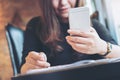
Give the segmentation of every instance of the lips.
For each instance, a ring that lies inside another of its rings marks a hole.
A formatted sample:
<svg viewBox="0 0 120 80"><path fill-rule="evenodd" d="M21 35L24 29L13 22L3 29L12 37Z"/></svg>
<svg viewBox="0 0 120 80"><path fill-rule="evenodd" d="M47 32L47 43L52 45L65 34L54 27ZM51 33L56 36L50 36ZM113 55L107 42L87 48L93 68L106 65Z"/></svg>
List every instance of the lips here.
<svg viewBox="0 0 120 80"><path fill-rule="evenodd" d="M69 8L61 8L60 7L59 12L63 13L68 12Z"/></svg>

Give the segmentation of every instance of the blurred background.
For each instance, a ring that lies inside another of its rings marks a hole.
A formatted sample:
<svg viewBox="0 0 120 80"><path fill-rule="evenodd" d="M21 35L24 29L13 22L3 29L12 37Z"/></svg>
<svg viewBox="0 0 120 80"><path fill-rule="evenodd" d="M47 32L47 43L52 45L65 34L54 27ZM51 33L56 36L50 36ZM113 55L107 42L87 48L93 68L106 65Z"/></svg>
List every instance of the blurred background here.
<svg viewBox="0 0 120 80"><path fill-rule="evenodd" d="M11 53L10 46L6 31L7 31L6 25L7 27L9 23L10 24L11 24L18 29L24 32L25 28L26 30L26 25L30 19L36 16L41 15L41 13L38 0L0 0L0 80L10 80L11 77L16 73L13 69L14 66L12 62L12 58ZM120 0L81 0L82 2L81 4L89 7L90 9L90 14L91 18L95 18L99 20L109 31L110 33L119 45L120 45L120 11ZM16 35L18 35L17 33Z"/></svg>

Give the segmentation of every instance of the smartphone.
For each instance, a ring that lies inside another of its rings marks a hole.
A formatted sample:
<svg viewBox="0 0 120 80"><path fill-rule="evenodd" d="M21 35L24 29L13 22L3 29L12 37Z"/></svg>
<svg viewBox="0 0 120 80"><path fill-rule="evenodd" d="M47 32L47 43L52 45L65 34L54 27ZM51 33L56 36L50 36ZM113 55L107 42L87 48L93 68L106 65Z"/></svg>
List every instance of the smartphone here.
<svg viewBox="0 0 120 80"><path fill-rule="evenodd" d="M79 7L75 8L71 8L69 11L69 23L70 29L79 30L83 32L84 31L90 31L90 19L89 8L87 7Z"/></svg>

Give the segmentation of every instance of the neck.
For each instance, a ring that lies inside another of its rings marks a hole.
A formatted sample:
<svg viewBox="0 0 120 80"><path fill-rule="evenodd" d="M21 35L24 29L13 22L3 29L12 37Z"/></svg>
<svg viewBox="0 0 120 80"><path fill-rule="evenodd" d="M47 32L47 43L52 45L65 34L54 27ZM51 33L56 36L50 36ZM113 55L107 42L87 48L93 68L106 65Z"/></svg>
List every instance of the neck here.
<svg viewBox="0 0 120 80"><path fill-rule="evenodd" d="M68 23L68 18L66 19L62 19L63 24L64 23Z"/></svg>

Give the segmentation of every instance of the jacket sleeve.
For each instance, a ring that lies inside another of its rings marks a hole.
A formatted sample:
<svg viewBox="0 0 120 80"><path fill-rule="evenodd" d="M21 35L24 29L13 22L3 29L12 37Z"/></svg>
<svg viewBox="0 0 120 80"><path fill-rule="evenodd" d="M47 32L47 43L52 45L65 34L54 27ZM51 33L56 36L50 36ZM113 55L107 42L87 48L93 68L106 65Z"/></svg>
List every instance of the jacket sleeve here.
<svg viewBox="0 0 120 80"><path fill-rule="evenodd" d="M101 39L102 39L108 42L115 44L118 44L116 42L111 35L107 28L105 27L95 19L92 19L92 22L93 26L97 32Z"/></svg>
<svg viewBox="0 0 120 80"><path fill-rule="evenodd" d="M41 51L41 46L39 45L41 45L40 41L36 35L35 30L36 27L39 20L39 18L37 17L35 18L32 19L32 21L31 19L27 25L26 31L24 33L24 40L23 47L22 58L22 62L21 67L25 62L25 58L28 54L30 51L34 51L39 52Z"/></svg>

